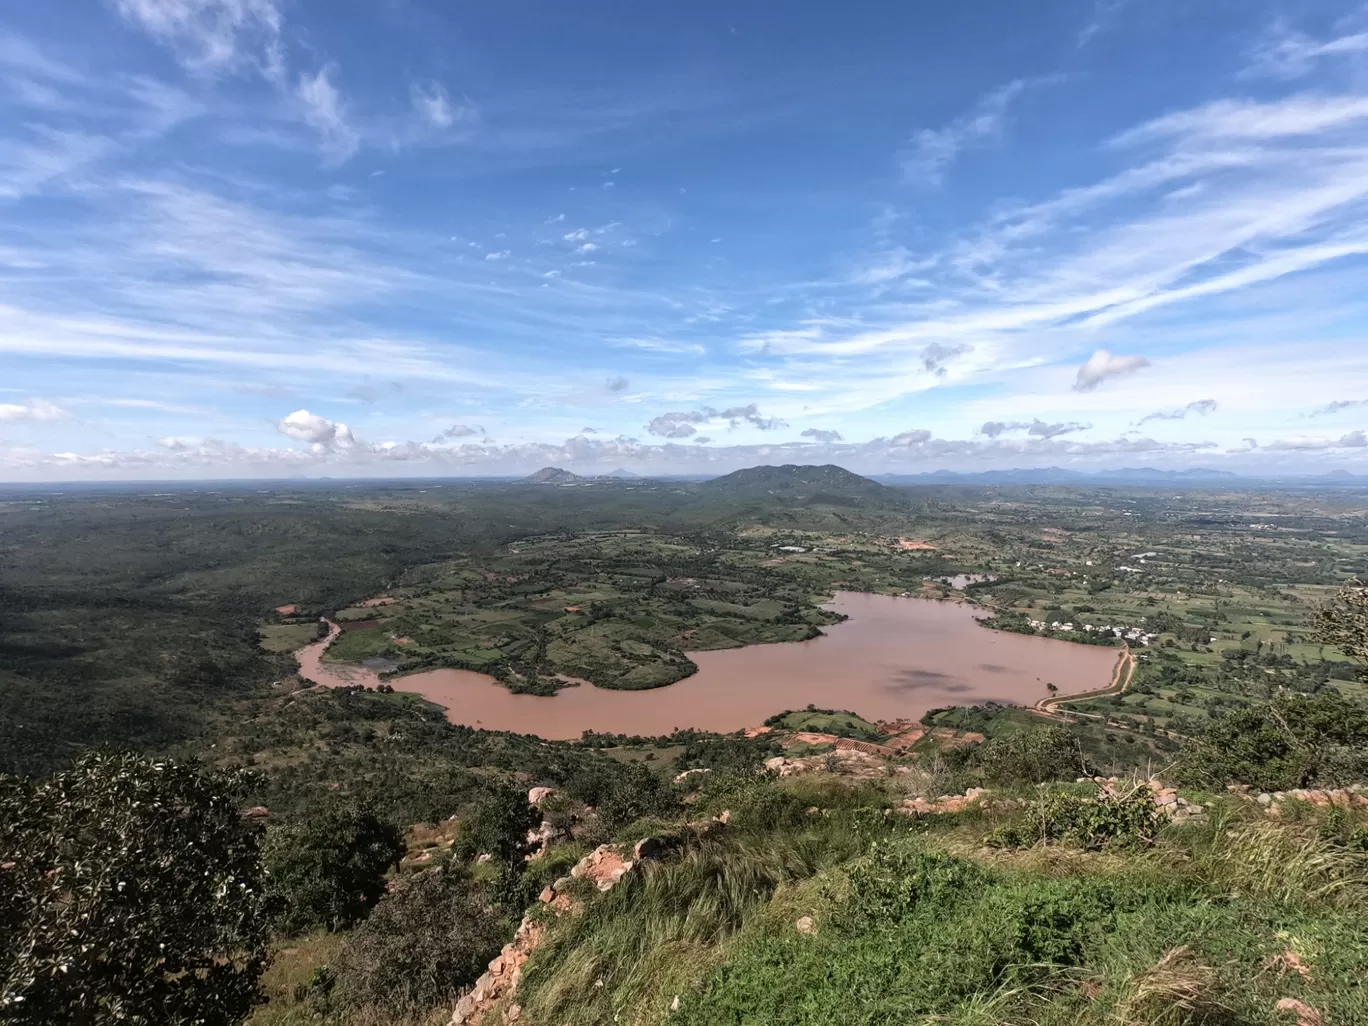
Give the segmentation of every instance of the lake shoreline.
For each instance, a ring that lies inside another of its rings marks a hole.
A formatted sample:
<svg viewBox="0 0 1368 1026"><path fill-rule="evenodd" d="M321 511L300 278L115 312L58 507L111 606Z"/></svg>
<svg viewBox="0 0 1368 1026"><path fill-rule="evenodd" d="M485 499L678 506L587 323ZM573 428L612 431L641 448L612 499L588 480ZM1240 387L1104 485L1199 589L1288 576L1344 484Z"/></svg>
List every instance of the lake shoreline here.
<svg viewBox="0 0 1368 1026"><path fill-rule="evenodd" d="M376 686L385 683L441 707L453 723L560 739L578 739L585 730L653 737L688 727L726 733L754 726L778 711L809 705L850 709L871 719L918 718L932 708L994 701L1031 708L1054 682L1059 697L1095 691L1112 677L1116 657L1113 649L983 629L984 608L960 601L838 591L827 606L848 617L812 639L687 653L699 668L695 674L662 688L628 691L582 686L560 690L555 696L516 695L486 673L449 668L427 669L382 681L377 673L355 663L324 663L323 653L342 630L330 621L329 636L297 651L301 676L325 687Z"/></svg>

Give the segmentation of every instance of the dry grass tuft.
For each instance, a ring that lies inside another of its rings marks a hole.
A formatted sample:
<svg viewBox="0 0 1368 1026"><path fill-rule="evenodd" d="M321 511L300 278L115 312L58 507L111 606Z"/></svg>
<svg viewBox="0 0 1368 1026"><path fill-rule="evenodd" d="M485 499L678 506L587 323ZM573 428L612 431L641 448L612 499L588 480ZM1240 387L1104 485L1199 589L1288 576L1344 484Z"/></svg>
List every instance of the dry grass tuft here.
<svg viewBox="0 0 1368 1026"><path fill-rule="evenodd" d="M1129 992L1118 1004L1115 1013L1118 1020L1126 1026L1155 1026L1220 1021L1230 1010L1213 996L1218 974L1216 970L1201 963L1187 944L1170 949L1153 967L1132 976L1126 985Z"/></svg>

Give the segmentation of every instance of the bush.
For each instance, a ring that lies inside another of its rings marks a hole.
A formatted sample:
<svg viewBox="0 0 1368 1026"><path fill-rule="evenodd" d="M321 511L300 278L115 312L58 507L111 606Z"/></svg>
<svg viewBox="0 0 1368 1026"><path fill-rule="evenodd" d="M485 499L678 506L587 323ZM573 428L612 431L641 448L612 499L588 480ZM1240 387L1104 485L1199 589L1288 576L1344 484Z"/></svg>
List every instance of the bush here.
<svg viewBox="0 0 1368 1026"><path fill-rule="evenodd" d="M680 795L675 787L643 765L634 763L621 766L610 772L593 772L578 774L567 783L565 790L569 796L596 808L603 831L611 834L639 819L650 817L666 819L676 815L681 809Z"/></svg>
<svg viewBox="0 0 1368 1026"><path fill-rule="evenodd" d="M1208 726L1202 736L1185 746L1180 764L1180 778L1195 785L1222 788L1228 783L1242 783L1271 792L1315 785L1334 786L1368 779L1368 709L1329 690L1315 695L1281 695L1265 707L1235 711Z"/></svg>
<svg viewBox="0 0 1368 1026"><path fill-rule="evenodd" d="M1152 792L1147 786L1139 785L1128 793L1120 794L1104 791L1093 797L1064 793L1047 794L1031 803L1023 820L1000 828L984 839L989 847L1028 847L1036 843L1061 843L1092 850L1115 846L1124 847L1148 846L1153 844L1163 821Z"/></svg>
<svg viewBox="0 0 1368 1026"><path fill-rule="evenodd" d="M406 848L399 828L379 820L370 809L351 807L338 803L298 824L269 831L263 851L279 928L290 934L321 926L330 930L344 929L363 919L386 892L385 872L397 865Z"/></svg>
<svg viewBox="0 0 1368 1026"><path fill-rule="evenodd" d="M976 748L965 750L971 764L980 768L987 783L1001 784L1038 783L1075 778L1089 772L1079 739L1065 727L1053 726L1042 730L1027 730L987 741Z"/></svg>
<svg viewBox="0 0 1368 1026"><path fill-rule="evenodd" d="M258 829L244 824L240 812L245 787L242 778L124 753L101 751L85 755L71 768L39 783L0 777L0 1020L12 1024L91 1023L188 1023L222 1026L242 1021L255 1001L267 951L268 922L262 884Z"/></svg>
<svg viewBox="0 0 1368 1026"><path fill-rule="evenodd" d="M333 965L336 1001L354 1008L370 1006L392 1013L423 1011L448 1002L478 978L511 932L511 923L496 909L487 891L456 870L434 870L422 873L380 901L370 915L352 934Z"/></svg>

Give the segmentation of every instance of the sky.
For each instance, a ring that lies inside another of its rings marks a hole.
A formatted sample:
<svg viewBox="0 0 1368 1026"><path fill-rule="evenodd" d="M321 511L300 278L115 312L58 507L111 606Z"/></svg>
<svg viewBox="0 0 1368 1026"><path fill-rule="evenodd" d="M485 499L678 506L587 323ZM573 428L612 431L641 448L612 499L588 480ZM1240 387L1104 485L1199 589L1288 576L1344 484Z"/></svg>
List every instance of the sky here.
<svg viewBox="0 0 1368 1026"><path fill-rule="evenodd" d="M508 475L554 464L580 473L709 474L762 463L837 463L866 474L1038 467L1206 467L1252 473L1368 472L1368 5L1326 0L1066 0L715 2L361 0L47 0L0 9L0 481Z"/></svg>

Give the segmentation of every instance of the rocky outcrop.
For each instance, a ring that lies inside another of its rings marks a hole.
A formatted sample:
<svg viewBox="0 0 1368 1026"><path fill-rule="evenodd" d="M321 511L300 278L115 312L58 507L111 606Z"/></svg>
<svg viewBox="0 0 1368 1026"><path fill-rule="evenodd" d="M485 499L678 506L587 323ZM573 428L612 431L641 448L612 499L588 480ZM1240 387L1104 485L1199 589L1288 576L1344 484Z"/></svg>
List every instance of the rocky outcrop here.
<svg viewBox="0 0 1368 1026"><path fill-rule="evenodd" d="M571 871L571 878L589 880L602 892L608 891L634 867L635 860L626 858L612 845L604 844L579 861Z"/></svg>
<svg viewBox="0 0 1368 1026"><path fill-rule="evenodd" d="M1157 779L1151 779L1144 782L1153 792L1155 802L1160 812L1172 821L1179 823L1204 816L1207 812L1204 806L1179 796L1176 788L1167 786ZM1118 795L1125 789L1135 786L1133 782L1110 778L1102 784L1102 790L1112 795Z"/></svg>
<svg viewBox="0 0 1368 1026"><path fill-rule="evenodd" d="M777 756L766 761L765 768L783 777L787 777L812 772L826 771L862 779L876 779L885 776L889 771L883 759L856 749L846 749L818 755L796 758Z"/></svg>
<svg viewBox="0 0 1368 1026"><path fill-rule="evenodd" d="M480 1022L501 1002L515 995L525 964L545 939L548 927L541 917L529 915L522 920L511 942L506 944L471 990L458 1001L447 1026L467 1026ZM610 891L637 863L638 859L628 859L612 845L601 845L575 865L568 876L543 889L538 900L558 916L574 910L575 901L568 891L574 880L589 880L602 892ZM521 1008L510 1000L503 1013L504 1022L517 1022L521 1017ZM654 839L639 841L635 849L640 852Z"/></svg>
<svg viewBox="0 0 1368 1026"><path fill-rule="evenodd" d="M1353 785L1347 788L1329 789L1295 789L1284 791L1253 793L1247 790L1235 787L1229 788L1235 793L1264 807L1268 816L1277 817L1283 815L1285 803L1292 801L1303 802L1318 808L1359 808L1368 807L1368 788L1363 785Z"/></svg>
<svg viewBox="0 0 1368 1026"><path fill-rule="evenodd" d="M973 804L979 803L988 792L982 788L971 788L961 795L943 795L935 799L916 797L904 800L903 804L899 811L912 815L922 815L952 813L961 811Z"/></svg>

